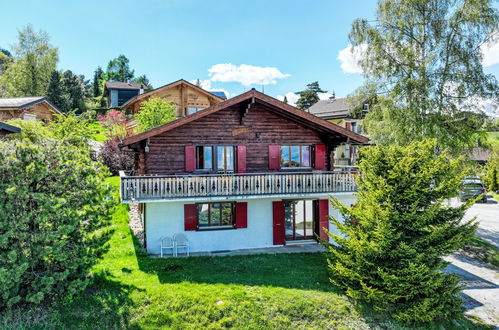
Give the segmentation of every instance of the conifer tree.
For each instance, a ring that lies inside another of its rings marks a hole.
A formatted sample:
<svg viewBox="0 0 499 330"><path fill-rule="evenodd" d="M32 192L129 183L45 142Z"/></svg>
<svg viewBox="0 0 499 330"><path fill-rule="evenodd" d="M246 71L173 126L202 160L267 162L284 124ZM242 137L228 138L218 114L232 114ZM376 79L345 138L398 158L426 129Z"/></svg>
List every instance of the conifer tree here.
<svg viewBox="0 0 499 330"><path fill-rule="evenodd" d="M61 85L61 76L59 72L60 71L54 70L51 75L49 83L46 94L48 100L61 109L64 107L63 92Z"/></svg>
<svg viewBox="0 0 499 330"><path fill-rule="evenodd" d="M284 96L283 102L287 104L288 104L288 101L287 96Z"/></svg>
<svg viewBox="0 0 499 330"><path fill-rule="evenodd" d="M100 66L95 70L94 75L92 85L93 96L96 97L102 96L101 83L103 73L104 73Z"/></svg>
<svg viewBox="0 0 499 330"><path fill-rule="evenodd" d="M360 168L363 174L359 179L357 202L350 209L333 199L332 203L343 214L345 221L333 220L338 229L338 234L329 233L336 243L328 244L329 256L328 261L332 283L345 290L350 297L369 304L376 310L390 313L394 318L405 321L430 321L442 318L448 318L461 311L462 302L459 296L458 276L446 273L442 270L448 263L442 260L442 256L452 253L467 243L474 234L476 226L472 221L462 222L465 211L475 201L471 200L459 207L453 207L446 204L445 200L455 195L464 174L459 159L447 157L445 153L435 156L437 144L435 138L419 142L414 142L405 147L393 146L363 148L361 152Z"/></svg>
<svg viewBox="0 0 499 330"><path fill-rule="evenodd" d="M296 103L296 107L302 110L306 110L310 108L313 104L317 103L320 99L318 93L325 93L328 91L320 89L318 81L307 84L307 89L303 91L298 92L294 93L300 96Z"/></svg>

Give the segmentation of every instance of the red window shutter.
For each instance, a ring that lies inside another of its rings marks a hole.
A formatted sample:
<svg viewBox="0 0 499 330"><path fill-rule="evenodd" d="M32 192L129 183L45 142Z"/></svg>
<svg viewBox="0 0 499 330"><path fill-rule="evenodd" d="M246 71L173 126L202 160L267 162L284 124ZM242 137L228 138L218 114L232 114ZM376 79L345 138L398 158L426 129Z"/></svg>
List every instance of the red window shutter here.
<svg viewBox="0 0 499 330"><path fill-rule="evenodd" d="M195 171L196 165L196 163L195 146L185 146L185 171L187 172L191 172Z"/></svg>
<svg viewBox="0 0 499 330"><path fill-rule="evenodd" d="M326 146L324 145L315 145L315 162L314 162L316 170L317 169L325 169L326 167Z"/></svg>
<svg viewBox="0 0 499 330"><path fill-rule="evenodd" d="M195 204L184 204L184 230L187 231L192 231L197 230L198 214L197 209L197 205Z"/></svg>
<svg viewBox="0 0 499 330"><path fill-rule="evenodd" d="M346 122L345 125L346 129L351 130L352 130L352 126L351 122Z"/></svg>
<svg viewBox="0 0 499 330"><path fill-rule="evenodd" d="M284 203L281 201L272 202L273 212L273 245L281 245L285 244L285 240L284 219Z"/></svg>
<svg viewBox="0 0 499 330"><path fill-rule="evenodd" d="M273 170L280 169L280 146L278 145L269 145L269 170Z"/></svg>
<svg viewBox="0 0 499 330"><path fill-rule="evenodd" d="M247 228L247 202L237 202L235 205L235 212L236 228Z"/></svg>
<svg viewBox="0 0 499 330"><path fill-rule="evenodd" d="M246 146L238 145L237 148L237 173L246 173Z"/></svg>
<svg viewBox="0 0 499 330"><path fill-rule="evenodd" d="M319 203L318 207L319 217L319 234L320 238L328 240L328 236L324 230L324 228L328 230L329 230L329 200L319 200L318 203Z"/></svg>

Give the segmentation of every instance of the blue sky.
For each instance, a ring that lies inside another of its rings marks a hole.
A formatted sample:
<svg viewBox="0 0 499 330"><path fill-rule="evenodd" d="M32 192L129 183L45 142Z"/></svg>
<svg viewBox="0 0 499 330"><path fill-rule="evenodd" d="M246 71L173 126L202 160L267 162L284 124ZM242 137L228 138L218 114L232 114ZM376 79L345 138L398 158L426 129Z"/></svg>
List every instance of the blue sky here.
<svg viewBox="0 0 499 330"><path fill-rule="evenodd" d="M227 90L233 96L253 87L261 90L263 82L266 93L275 97L304 89L307 83L317 80L324 89L336 92L336 96L346 96L362 83L362 78L350 64L347 51L342 52L344 64L338 59L339 53L348 46L348 34L352 21L358 17L374 18L376 0L350 1L298 1L258 0L254 1L180 0L158 1L52 1L0 1L0 16L2 20L0 32L0 47L7 48L16 41L17 30L30 22L36 30L43 29L51 35L51 43L59 48L59 69L70 69L75 72L90 77L97 66L106 67L109 60L123 53L127 56L136 75L146 74L155 88L181 78L191 81L197 79L203 80L207 88ZM499 77L499 63L486 68Z"/></svg>

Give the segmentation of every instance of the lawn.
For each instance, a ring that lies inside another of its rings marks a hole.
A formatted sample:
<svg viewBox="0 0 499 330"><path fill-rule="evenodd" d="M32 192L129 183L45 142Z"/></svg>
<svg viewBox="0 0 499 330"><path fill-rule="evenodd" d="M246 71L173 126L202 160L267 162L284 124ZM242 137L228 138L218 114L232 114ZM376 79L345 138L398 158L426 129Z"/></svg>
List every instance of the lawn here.
<svg viewBox="0 0 499 330"><path fill-rule="evenodd" d="M148 258L142 251L129 229L127 207L121 204L115 212L112 226L114 230L109 251L93 270L94 284L79 297L71 301L60 300L51 305L40 307L25 307L3 313L0 317L0 328L82 328L86 329L131 328L217 329L230 327L252 329L327 328L370 328L397 329L421 327L439 329L487 328L463 317L450 321L431 324L404 326L383 315L372 312L368 308L355 305L344 294L333 287L328 280L325 257L322 253L238 256L226 257L198 257L171 259ZM117 178L112 179L113 184L117 184Z"/></svg>

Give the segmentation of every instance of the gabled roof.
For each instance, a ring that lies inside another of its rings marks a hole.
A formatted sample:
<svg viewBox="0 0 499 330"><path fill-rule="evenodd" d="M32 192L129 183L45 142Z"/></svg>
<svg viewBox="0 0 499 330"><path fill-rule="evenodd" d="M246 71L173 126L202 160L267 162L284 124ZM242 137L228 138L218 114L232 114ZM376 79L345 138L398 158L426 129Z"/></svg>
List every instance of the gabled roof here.
<svg viewBox="0 0 499 330"><path fill-rule="evenodd" d="M153 93L161 89L165 89L175 87L181 84L186 84L190 87L196 89L207 96L216 98L220 101L222 101L226 99L222 97L215 94L213 93L219 93L217 92L211 92L207 91L202 88L195 85L183 79L181 79L176 81L157 88L149 91L145 93L137 95L130 99L121 106L123 108L135 101L143 98L148 96Z"/></svg>
<svg viewBox="0 0 499 330"><path fill-rule="evenodd" d="M2 122L0 122L0 130L4 130L13 133L17 133L21 131L21 128L16 127Z"/></svg>
<svg viewBox="0 0 499 330"><path fill-rule="evenodd" d="M227 99L227 97L225 93L226 92L220 91L210 91L210 93L225 100Z"/></svg>
<svg viewBox="0 0 499 330"><path fill-rule="evenodd" d="M124 140L124 145L130 145L189 123L232 106L238 104L247 100L256 101L265 105L269 106L272 110L280 115L322 132L339 136L345 136L349 138L354 142L363 144L368 143L368 138L355 133L350 130L334 124L310 114L253 89L246 92L221 103L216 104L208 108L187 116L136 135L128 137Z"/></svg>
<svg viewBox="0 0 499 330"><path fill-rule="evenodd" d="M50 106L58 113L61 114L61 111L53 104L47 99L44 97L21 97L19 98L0 98L0 109L3 108L25 108L32 105L43 102L47 103Z"/></svg>
<svg viewBox="0 0 499 330"><path fill-rule="evenodd" d="M345 118L349 117L349 112L353 107L347 102L347 98L335 98L333 99L321 100L316 103L309 108L309 112L314 115L326 119Z"/></svg>
<svg viewBox="0 0 499 330"><path fill-rule="evenodd" d="M105 88L108 89L125 89L134 90L147 89L146 85L140 83L122 82L107 81L105 84Z"/></svg>

